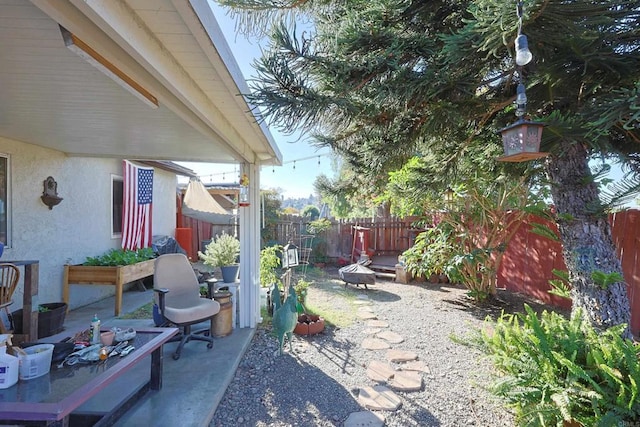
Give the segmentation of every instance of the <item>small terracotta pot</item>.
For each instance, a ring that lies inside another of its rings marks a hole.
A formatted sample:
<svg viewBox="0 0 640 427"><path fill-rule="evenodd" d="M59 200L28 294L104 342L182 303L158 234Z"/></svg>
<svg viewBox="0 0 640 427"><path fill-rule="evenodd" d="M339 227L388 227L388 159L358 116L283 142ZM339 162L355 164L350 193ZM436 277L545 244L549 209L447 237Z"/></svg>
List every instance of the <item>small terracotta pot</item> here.
<svg viewBox="0 0 640 427"><path fill-rule="evenodd" d="M323 331L325 324L324 319L319 316L307 314L303 314L298 317L298 322L293 332L299 335L314 335L319 333Z"/></svg>

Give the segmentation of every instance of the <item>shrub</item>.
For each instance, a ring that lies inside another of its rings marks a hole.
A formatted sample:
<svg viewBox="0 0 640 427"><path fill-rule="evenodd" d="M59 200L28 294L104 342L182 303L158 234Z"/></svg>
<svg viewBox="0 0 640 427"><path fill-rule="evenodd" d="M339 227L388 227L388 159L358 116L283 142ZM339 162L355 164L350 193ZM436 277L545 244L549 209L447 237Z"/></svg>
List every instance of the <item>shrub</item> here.
<svg viewBox="0 0 640 427"><path fill-rule="evenodd" d="M584 318L580 309L576 310L571 319L567 319L556 313L543 312L540 319L530 307L526 306L526 314L514 315L503 314L494 325L480 334L479 346L492 358L495 366L502 375L492 386L492 392L505 399L514 410L520 424L530 426L561 425L565 421L574 421L586 426L612 426L640 420L640 405L638 401L640 378L637 346L630 340L621 337L626 325L619 325L604 331L596 331Z"/></svg>
<svg viewBox="0 0 640 427"><path fill-rule="evenodd" d="M260 283L262 287L269 287L274 284L279 287L282 283L277 270L281 265L281 259L282 245L272 245L262 249L260 253L260 272L259 270Z"/></svg>

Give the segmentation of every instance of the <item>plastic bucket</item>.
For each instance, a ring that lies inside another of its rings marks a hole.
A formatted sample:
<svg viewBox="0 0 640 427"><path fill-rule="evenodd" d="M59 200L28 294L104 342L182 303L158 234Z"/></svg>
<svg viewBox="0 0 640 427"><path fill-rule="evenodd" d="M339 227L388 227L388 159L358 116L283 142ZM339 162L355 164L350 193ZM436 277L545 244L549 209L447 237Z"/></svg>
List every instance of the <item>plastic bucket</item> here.
<svg viewBox="0 0 640 427"><path fill-rule="evenodd" d="M24 349L25 355L20 355L19 378L21 380L28 380L48 374L50 370L54 346L53 344L38 344Z"/></svg>

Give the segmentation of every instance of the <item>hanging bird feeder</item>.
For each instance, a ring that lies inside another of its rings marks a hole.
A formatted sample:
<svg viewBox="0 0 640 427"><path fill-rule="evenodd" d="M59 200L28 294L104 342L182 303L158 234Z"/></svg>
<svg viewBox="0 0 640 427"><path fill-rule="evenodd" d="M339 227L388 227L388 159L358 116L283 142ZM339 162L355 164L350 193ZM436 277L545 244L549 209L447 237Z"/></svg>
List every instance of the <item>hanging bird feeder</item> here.
<svg viewBox="0 0 640 427"><path fill-rule="evenodd" d="M245 207L250 206L249 195L249 179L247 174L243 174L240 180L240 188L239 192L238 205L241 207Z"/></svg>
<svg viewBox="0 0 640 427"><path fill-rule="evenodd" d="M504 156L498 158L497 161L514 162L523 162L545 157L550 153L539 151L542 132L544 123L529 121L522 119L498 131L501 132L504 151Z"/></svg>
<svg viewBox="0 0 640 427"><path fill-rule="evenodd" d="M517 86L517 93L515 101L516 109L515 115L519 118L516 122L500 130L502 137L504 152L504 156L498 158L497 161L514 162L523 162L545 157L550 153L539 151L542 132L544 123L529 121L525 119L527 101L526 90L523 80L523 73L522 68L533 60L533 56L528 47L528 41L526 35L522 34L523 1L519 1L517 5L518 29L518 33L515 42L516 55L515 56L515 62L518 67L518 73L519 83Z"/></svg>

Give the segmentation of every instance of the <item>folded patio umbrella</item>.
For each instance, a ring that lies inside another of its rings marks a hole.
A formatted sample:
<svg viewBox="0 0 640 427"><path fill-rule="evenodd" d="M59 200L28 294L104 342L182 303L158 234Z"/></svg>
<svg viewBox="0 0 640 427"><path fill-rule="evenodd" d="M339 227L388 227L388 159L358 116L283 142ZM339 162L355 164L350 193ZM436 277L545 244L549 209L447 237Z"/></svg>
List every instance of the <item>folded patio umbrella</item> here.
<svg viewBox="0 0 640 427"><path fill-rule="evenodd" d="M213 224L228 224L232 223L234 219L234 215L222 207L208 192L202 182L196 179L192 179L189 183L183 200L182 209L182 214L186 216Z"/></svg>

